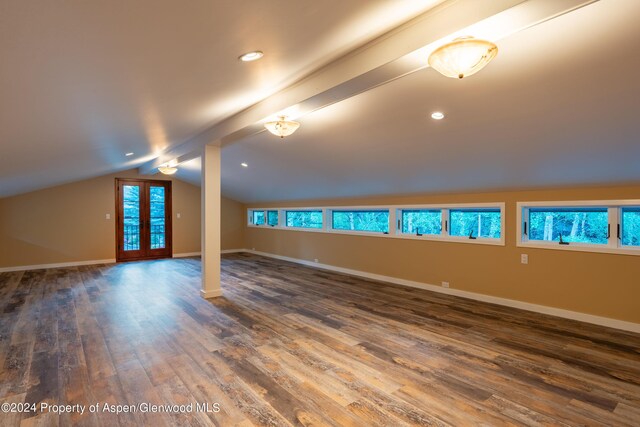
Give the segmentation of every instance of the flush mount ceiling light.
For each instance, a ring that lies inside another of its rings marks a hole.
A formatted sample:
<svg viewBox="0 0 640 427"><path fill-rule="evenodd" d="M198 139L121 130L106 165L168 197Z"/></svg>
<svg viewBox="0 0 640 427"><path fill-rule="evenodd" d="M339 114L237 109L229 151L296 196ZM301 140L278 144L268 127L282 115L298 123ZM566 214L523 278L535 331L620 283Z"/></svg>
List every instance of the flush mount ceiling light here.
<svg viewBox="0 0 640 427"><path fill-rule="evenodd" d="M255 61L263 57L264 53L261 51L251 51L253 52L248 52L243 54L238 57L238 59L244 62L248 62Z"/></svg>
<svg viewBox="0 0 640 427"><path fill-rule="evenodd" d="M467 35L467 37L460 37L438 48L432 52L428 59L428 62L430 66L445 76L460 79L475 74L483 68L497 55L498 49L494 43L484 40L476 39Z"/></svg>
<svg viewBox="0 0 640 427"><path fill-rule="evenodd" d="M166 175L172 175L176 173L178 169L176 167L168 166L160 166L159 168L158 166L158 171Z"/></svg>
<svg viewBox="0 0 640 427"><path fill-rule="evenodd" d="M283 138L292 134L300 127L300 123L294 121L286 120L286 116L282 115L283 116L279 116L279 120L275 121L266 122L264 125L267 130L273 134L282 138Z"/></svg>
<svg viewBox="0 0 640 427"><path fill-rule="evenodd" d="M436 111L431 114L431 118L437 120L441 120L445 117L444 113Z"/></svg>
<svg viewBox="0 0 640 427"><path fill-rule="evenodd" d="M124 155L127 157L129 157L134 155L134 154L133 152L129 152Z"/></svg>
<svg viewBox="0 0 640 427"><path fill-rule="evenodd" d="M165 175L171 175L175 174L178 170L177 165L177 161L173 160L168 163L166 163L158 167L158 171Z"/></svg>
<svg viewBox="0 0 640 427"><path fill-rule="evenodd" d="M248 164L244 162L240 164L242 165L240 166L247 168L248 166Z"/></svg>

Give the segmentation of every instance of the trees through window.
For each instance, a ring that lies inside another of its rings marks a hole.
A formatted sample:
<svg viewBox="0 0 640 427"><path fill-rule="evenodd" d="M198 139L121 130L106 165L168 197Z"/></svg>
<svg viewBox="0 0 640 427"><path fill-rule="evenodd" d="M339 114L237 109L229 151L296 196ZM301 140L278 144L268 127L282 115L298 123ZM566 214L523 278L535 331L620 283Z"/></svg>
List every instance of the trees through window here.
<svg viewBox="0 0 640 427"><path fill-rule="evenodd" d="M549 248L570 249L612 253L636 254L640 255L640 210L637 200L623 200L620 201L548 202L518 203L518 210L520 217L520 234L518 238L518 245Z"/></svg>
<svg viewBox="0 0 640 427"><path fill-rule="evenodd" d="M397 238L479 243L505 246L505 203L477 203L473 204L440 205L340 207L310 208L248 209L248 225L253 226L268 226L275 229L305 229L329 233L358 233ZM518 245L536 247L599 251L613 253L640 254L640 203L636 200L619 201L549 202L517 202L519 228Z"/></svg>
<svg viewBox="0 0 640 427"><path fill-rule="evenodd" d="M279 222L279 218L278 211L276 210L270 210L268 211L267 212L267 222L269 226L278 226Z"/></svg>
<svg viewBox="0 0 640 427"><path fill-rule="evenodd" d="M252 224L255 225L263 225L265 222L265 218L264 216L265 212L261 210L256 210L252 211Z"/></svg>
<svg viewBox="0 0 640 427"><path fill-rule="evenodd" d="M406 234L427 235L440 235L442 232L442 210L416 209L404 209L400 211L401 213L401 232Z"/></svg>
<svg viewBox="0 0 640 427"><path fill-rule="evenodd" d="M285 210L286 220L286 226L289 227L302 228L321 229L323 226L323 210Z"/></svg>
<svg viewBox="0 0 640 427"><path fill-rule="evenodd" d="M477 209L454 209L450 210L450 234L453 236L468 236L470 239L479 238L499 239L501 236L501 213L500 209Z"/></svg>
<svg viewBox="0 0 640 427"><path fill-rule="evenodd" d="M621 209L621 243L623 246L640 247L640 207L626 207Z"/></svg>
<svg viewBox="0 0 640 427"><path fill-rule="evenodd" d="M358 233L382 236L430 240L464 241L471 243L480 243L504 245L502 235L504 203L494 204L467 204L450 206L433 206L425 205L410 207L393 206L304 208L248 209L248 226L258 226L267 225L275 229L305 229L329 233ZM450 219L452 225L447 227Z"/></svg>
<svg viewBox="0 0 640 427"><path fill-rule="evenodd" d="M575 243L592 244L607 244L610 231L608 219L608 210L605 206L596 208L529 208L529 226L528 237L529 241L540 241L561 242Z"/></svg>
<svg viewBox="0 0 640 427"><path fill-rule="evenodd" d="M389 210L331 210L332 220L332 229L337 230L389 233Z"/></svg>

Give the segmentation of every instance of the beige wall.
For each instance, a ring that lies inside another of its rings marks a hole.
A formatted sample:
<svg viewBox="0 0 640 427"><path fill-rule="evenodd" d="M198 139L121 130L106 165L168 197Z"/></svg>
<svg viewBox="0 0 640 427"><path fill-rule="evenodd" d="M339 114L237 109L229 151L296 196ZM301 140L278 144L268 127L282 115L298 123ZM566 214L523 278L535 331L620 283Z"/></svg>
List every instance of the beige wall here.
<svg viewBox="0 0 640 427"><path fill-rule="evenodd" d="M640 186L632 186L470 194L435 195L344 200L317 200L301 202L252 205L247 207L261 207L422 204L439 203L506 202L506 247L498 246L411 240L252 228L245 230L245 247L251 249L306 260L318 259L321 263L435 285L447 280L452 288L633 322L640 323L640 256L522 248L516 247L516 201L527 201L626 199L640 199ZM529 253L529 265L520 264L521 253Z"/></svg>
<svg viewBox="0 0 640 427"><path fill-rule="evenodd" d="M223 250L244 249L244 237L245 225L244 220L246 207L241 203L228 198L222 197L221 210L221 216L222 220L221 225L221 249Z"/></svg>
<svg viewBox="0 0 640 427"><path fill-rule="evenodd" d="M506 202L506 247L495 246L290 231L246 228L246 206L230 199L222 198L222 249L247 248L307 260L318 259L321 263L436 285L447 280L453 288L596 315L640 323L640 257L636 256L520 248L516 248L516 201L588 200L605 199L637 199L640 195L640 186L627 186L487 193L387 197L346 200L325 200L253 205L259 207L366 205L492 202ZM115 258L114 177L137 177L135 171L128 171L7 198L0 199L0 268L7 267ZM200 252L200 188L178 180L173 180L174 253ZM520 264L520 253L529 253L529 265ZM104 219L106 212L111 214L111 220ZM180 211L181 219L174 217Z"/></svg>
<svg viewBox="0 0 640 427"><path fill-rule="evenodd" d="M0 268L30 265L111 259L115 259L115 202L114 181L116 177L131 177L150 178L139 176L134 170L118 173L6 198L0 199ZM173 214L173 254L200 252L200 187L172 178ZM222 198L222 249L233 249L242 247L243 228L241 221L242 205L230 199ZM111 220L104 219L107 213L111 215ZM181 219L176 218L177 213L181 213ZM226 228L228 218L230 228Z"/></svg>

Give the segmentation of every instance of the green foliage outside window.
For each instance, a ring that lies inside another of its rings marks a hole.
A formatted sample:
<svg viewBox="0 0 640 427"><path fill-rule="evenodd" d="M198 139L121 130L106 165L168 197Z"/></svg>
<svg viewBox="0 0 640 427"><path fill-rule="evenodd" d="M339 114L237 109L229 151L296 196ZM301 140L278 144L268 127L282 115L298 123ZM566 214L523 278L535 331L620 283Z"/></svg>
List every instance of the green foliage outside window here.
<svg viewBox="0 0 640 427"><path fill-rule="evenodd" d="M442 233L442 210L402 210L402 233L410 234L439 235Z"/></svg>
<svg viewBox="0 0 640 427"><path fill-rule="evenodd" d="M286 211L286 226L289 227L307 228L322 229L322 210L312 211L291 211Z"/></svg>
<svg viewBox="0 0 640 427"><path fill-rule="evenodd" d="M529 213L529 226L528 237L530 241L548 241L559 242L562 235L562 241L570 243L603 244L608 244L608 208L601 208L530 208Z"/></svg>
<svg viewBox="0 0 640 427"><path fill-rule="evenodd" d="M370 211L332 211L332 229L341 230L375 232L389 233L389 210L372 210Z"/></svg>
<svg viewBox="0 0 640 427"><path fill-rule="evenodd" d="M256 210L252 212L253 217L253 224L256 225L260 225L264 224L265 220L264 215L264 211L259 211Z"/></svg>
<svg viewBox="0 0 640 427"><path fill-rule="evenodd" d="M157 186L150 186L150 227L151 249L159 249L165 247L165 188Z"/></svg>
<svg viewBox="0 0 640 427"><path fill-rule="evenodd" d="M273 226L277 226L278 224L278 211L267 211L267 217L268 225Z"/></svg>
<svg viewBox="0 0 640 427"><path fill-rule="evenodd" d="M621 241L623 246L640 246L640 207L634 207L630 208L622 208L622 237Z"/></svg>
<svg viewBox="0 0 640 427"><path fill-rule="evenodd" d="M490 238L497 239L501 237L501 213L499 209L452 209L450 212L450 232L451 236L469 236L477 238Z"/></svg>

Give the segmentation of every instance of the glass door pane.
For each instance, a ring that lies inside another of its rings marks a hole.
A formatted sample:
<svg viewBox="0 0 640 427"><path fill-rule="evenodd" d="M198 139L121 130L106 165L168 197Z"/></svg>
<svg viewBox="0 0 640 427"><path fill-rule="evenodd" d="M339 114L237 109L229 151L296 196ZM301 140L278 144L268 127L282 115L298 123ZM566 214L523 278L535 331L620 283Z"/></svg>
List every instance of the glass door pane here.
<svg viewBox="0 0 640 427"><path fill-rule="evenodd" d="M165 186L151 186L150 188L149 198L150 216L150 249L161 249L166 247L166 228L165 219L166 215L165 206Z"/></svg>
<svg viewBox="0 0 640 427"><path fill-rule="evenodd" d="M125 251L137 251L141 249L141 217L140 204L141 198L141 187L136 185L123 185L122 189L123 197L123 242L122 249Z"/></svg>
<svg viewBox="0 0 640 427"><path fill-rule="evenodd" d="M122 178L116 179L117 197L116 252L118 261L125 261L163 258L172 256L171 197L171 182Z"/></svg>

